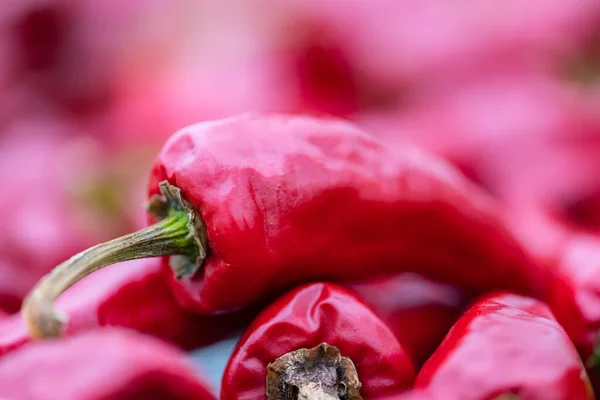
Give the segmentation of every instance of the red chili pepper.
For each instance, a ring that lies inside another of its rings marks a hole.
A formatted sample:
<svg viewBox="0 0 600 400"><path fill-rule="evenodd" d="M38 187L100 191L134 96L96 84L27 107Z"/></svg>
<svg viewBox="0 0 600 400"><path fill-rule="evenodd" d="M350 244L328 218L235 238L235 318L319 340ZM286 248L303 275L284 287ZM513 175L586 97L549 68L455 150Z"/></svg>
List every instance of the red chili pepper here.
<svg viewBox="0 0 600 400"><path fill-rule="evenodd" d="M316 283L303 286L287 293L269 306L254 320L237 346L226 368L222 383L221 400L266 399L266 389L267 365L287 354L303 348L312 348L324 342L339 349L341 356L349 358L354 364L362 387L361 393L364 399L375 399L407 389L413 384L414 370L410 359L390 329L362 302L346 289L332 284ZM316 382L324 385L328 382Z"/></svg>
<svg viewBox="0 0 600 400"><path fill-rule="evenodd" d="M177 399L202 400L216 399L207 383L198 374L182 353L152 338L129 331L107 329L100 332L91 332L77 337L64 340L33 343L7 356L0 361L0 398L24 400L72 400L76 399L97 400Z"/></svg>
<svg viewBox="0 0 600 400"><path fill-rule="evenodd" d="M42 280L25 305L25 314L34 336L55 336L60 334L61 324L53 314L51 302L78 279L109 263L134 258L169 255L178 280L173 280L174 292L179 302L187 308L200 313L222 312L244 307L276 290L315 279L355 279L386 272L416 271L470 289L481 291L493 288L503 288L535 294L544 281L541 271L537 270L507 229L497 205L458 174L448 164L408 146L392 151L353 125L337 120L277 115L267 116L246 115L197 125L182 130L167 142L155 163L150 184L151 210L162 219L149 228L92 248L62 264Z"/></svg>
<svg viewBox="0 0 600 400"><path fill-rule="evenodd" d="M388 277L384 277L353 283L349 286L366 304L370 306L394 333L405 350L409 354L418 370L424 363L438 347L451 327L455 323L466 304L466 297L456 288L442 283L429 280L415 274L405 273Z"/></svg>
<svg viewBox="0 0 600 400"><path fill-rule="evenodd" d="M57 301L57 308L69 321L64 335L73 336L104 326L115 326L127 328L159 338L186 349L191 349L205 346L220 340L245 327L254 315L254 308L226 315L212 316L200 316L184 311L176 302L169 288L166 276L171 273L170 269L164 267L159 259L129 261L126 265L109 267L78 283L68 292ZM21 315L16 315L0 323L0 355L10 352L26 343L30 340L26 326Z"/></svg>
<svg viewBox="0 0 600 400"><path fill-rule="evenodd" d="M415 387L424 389L435 399L483 400L511 394L522 400L547 399L563 399L567 400L594 399L593 391L582 363L567 334L554 318L550 310L545 304L533 299L510 294L493 294L480 300L464 314L449 333L439 348L424 366L418 376Z"/></svg>

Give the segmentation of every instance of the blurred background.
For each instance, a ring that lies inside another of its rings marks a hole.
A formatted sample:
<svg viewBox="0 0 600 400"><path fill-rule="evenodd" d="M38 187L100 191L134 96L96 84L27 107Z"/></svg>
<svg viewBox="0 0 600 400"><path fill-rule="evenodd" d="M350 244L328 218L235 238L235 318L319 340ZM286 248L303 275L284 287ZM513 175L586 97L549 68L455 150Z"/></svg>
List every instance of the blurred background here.
<svg viewBox="0 0 600 400"><path fill-rule="evenodd" d="M0 8L0 174L3 184L0 199L4 224L0 234L0 306L5 313L16 313L25 294L45 272L81 249L145 225L144 201L149 168L162 143L175 131L191 123L247 112L290 112L337 116L355 121L392 146L411 141L447 159L509 208L545 207L565 221L588 231L600 231L600 2L596 0L420 0L322 0L125 1L105 0L4 0ZM216 381L221 361L213 359L233 346L232 340L194 354L213 368Z"/></svg>

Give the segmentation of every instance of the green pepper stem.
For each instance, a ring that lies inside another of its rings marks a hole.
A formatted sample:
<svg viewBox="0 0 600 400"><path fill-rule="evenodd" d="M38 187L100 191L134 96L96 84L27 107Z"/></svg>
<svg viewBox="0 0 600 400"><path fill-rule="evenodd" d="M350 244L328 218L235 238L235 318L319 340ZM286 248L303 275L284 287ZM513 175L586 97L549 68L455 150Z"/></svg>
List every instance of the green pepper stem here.
<svg viewBox="0 0 600 400"><path fill-rule="evenodd" d="M123 261L143 258L174 255L181 255L193 258L198 256L199 249L188 227L189 216L183 209L171 209L168 216L153 225L134 233L123 236L95 246L85 250L59 265L40 280L25 300L22 309L22 314L27 324L31 336L36 339L60 336L66 319L54 309L53 302L65 291L74 284L88 275L106 266Z"/></svg>

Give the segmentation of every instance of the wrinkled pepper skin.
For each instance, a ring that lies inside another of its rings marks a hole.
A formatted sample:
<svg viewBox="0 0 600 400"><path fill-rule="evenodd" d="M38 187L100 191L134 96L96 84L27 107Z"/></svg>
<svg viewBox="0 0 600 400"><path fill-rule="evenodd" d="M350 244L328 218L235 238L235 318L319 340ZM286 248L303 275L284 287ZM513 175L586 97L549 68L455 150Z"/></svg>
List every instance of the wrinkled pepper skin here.
<svg viewBox="0 0 600 400"><path fill-rule="evenodd" d="M100 332L92 332L62 341L51 341L31 344L0 360L0 397L7 399L32 400L72 400L76 399L97 400L134 400L141 399L156 400L160 399L187 400L215 400L212 390L188 361L183 354L155 339L129 331L107 329Z"/></svg>
<svg viewBox="0 0 600 400"><path fill-rule="evenodd" d="M438 282L429 280L419 275L408 273L404 273L385 277L376 278L366 281L354 282L348 285L366 304L372 308L394 333L415 364L418 370L437 348L466 306L467 298L457 288Z"/></svg>
<svg viewBox="0 0 600 400"><path fill-rule="evenodd" d="M175 300L170 290L167 277L172 273L163 266L160 259L146 259L125 262L101 270L76 285L57 301L57 307L69 319L65 335L72 336L102 327L109 326L127 328L162 339L187 350L207 345L223 339L246 326L251 321L253 308L232 314L213 316L200 316L184 311ZM0 322L0 355L10 352L30 341L28 333L20 313Z"/></svg>
<svg viewBox="0 0 600 400"><path fill-rule="evenodd" d="M315 283L300 287L284 295L269 306L254 320L237 346L227 365L222 381L221 400L266 399L265 391L266 369L268 364L289 352L303 348L311 348L323 342L339 348L341 355L350 358L355 365L362 385L361 394L365 400L381 398L410 388L414 380L414 371L411 361L400 344L386 325L363 303L347 290L339 286L325 283Z"/></svg>
<svg viewBox="0 0 600 400"><path fill-rule="evenodd" d="M448 334L444 341L424 366L418 375L415 387L426 390L434 399L486 400L505 394L514 394L520 400L575 400L579 399L592 400L594 395L582 362L563 328L557 323L548 307L543 303L533 299L511 294L498 293L486 296L479 301L463 315Z"/></svg>
<svg viewBox="0 0 600 400"><path fill-rule="evenodd" d="M355 126L339 120L279 115L244 115L188 127L178 132L166 142L154 165L150 182L150 195L159 195L159 182L165 180L181 189L182 195L203 218L208 238L208 256L199 272L192 277L172 281L176 296L183 306L198 313L223 312L243 307L274 290L314 279L360 279L376 273L414 271L476 291L500 288L535 294L543 279L504 225L502 212L495 203L447 164L410 146L392 150Z"/></svg>

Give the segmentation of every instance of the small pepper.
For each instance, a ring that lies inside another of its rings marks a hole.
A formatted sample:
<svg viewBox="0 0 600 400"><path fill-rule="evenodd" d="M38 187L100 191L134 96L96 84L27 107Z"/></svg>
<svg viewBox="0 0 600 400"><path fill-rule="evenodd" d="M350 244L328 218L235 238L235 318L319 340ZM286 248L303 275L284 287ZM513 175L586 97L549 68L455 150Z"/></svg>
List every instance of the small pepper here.
<svg viewBox="0 0 600 400"><path fill-rule="evenodd" d="M32 343L0 360L0 398L24 400L73 400L77 399L96 400L157 400L161 399L184 400L215 400L212 390L188 361L184 354L157 340L133 332L114 329L106 329L59 341L51 341L40 343Z"/></svg>
<svg viewBox="0 0 600 400"><path fill-rule="evenodd" d="M357 379L362 385L360 392L363 399L378 399L410 388L414 379L414 370L411 362L403 348L389 328L362 302L346 289L336 285L324 283L315 283L300 287L284 295L269 306L255 319L239 342L227 365L222 382L221 400L267 399L266 390L272 386L265 383L268 375L270 381L284 381L276 388L277 393L269 393L268 399L287 398L278 396L281 391L294 386L301 392L314 385L328 387L328 381L303 381L304 375L288 371L293 367L285 357L300 359L297 366L299 370L312 371L326 369L323 354L329 354L331 345L337 348L341 357L350 360L356 371L352 377L344 377L332 372L336 385L334 391L345 387L350 393L352 378ZM316 355L306 357L306 350L316 346ZM348 394L348 399L359 399Z"/></svg>
<svg viewBox="0 0 600 400"><path fill-rule="evenodd" d="M315 279L360 279L377 273L413 271L477 291L500 287L535 294L545 280L504 225L503 214L496 204L447 164L410 146L393 151L353 125L339 120L279 115L244 115L188 127L169 139L155 162L150 183L150 211L159 217L159 222L139 232L90 248L60 265L31 292L22 310L35 337L59 336L62 324L53 312L52 301L76 281L108 264L128 259L168 255L176 277L172 282L176 298L186 309L205 314L229 311L244 307L280 289Z"/></svg>
<svg viewBox="0 0 600 400"><path fill-rule="evenodd" d="M418 370L437 348L449 330L459 317L465 306L467 299L458 289L449 285L427 279L419 275L408 273L404 273L386 277L381 277L366 281L357 282L346 285L352 290L381 318L394 333L403 347L415 364Z"/></svg>
<svg viewBox="0 0 600 400"><path fill-rule="evenodd" d="M105 326L114 326L127 328L159 338L188 350L209 345L245 328L254 315L254 308L230 314L215 316L201 316L184 311L174 299L165 276L172 272L163 266L160 259L130 260L126 266L113 265L78 283L68 292L57 301L57 309L70 320L64 335L72 336ZM29 334L21 315L15 315L0 323L0 355L13 351L29 341Z"/></svg>
<svg viewBox="0 0 600 400"><path fill-rule="evenodd" d="M484 400L504 397L521 400L552 399L560 400L594 399L593 391L584 367L572 343L564 330L556 321L547 305L534 299L511 294L498 293L489 295L481 299L463 315L448 334L444 341L424 366L418 375L415 388L426 390L434 399Z"/></svg>

